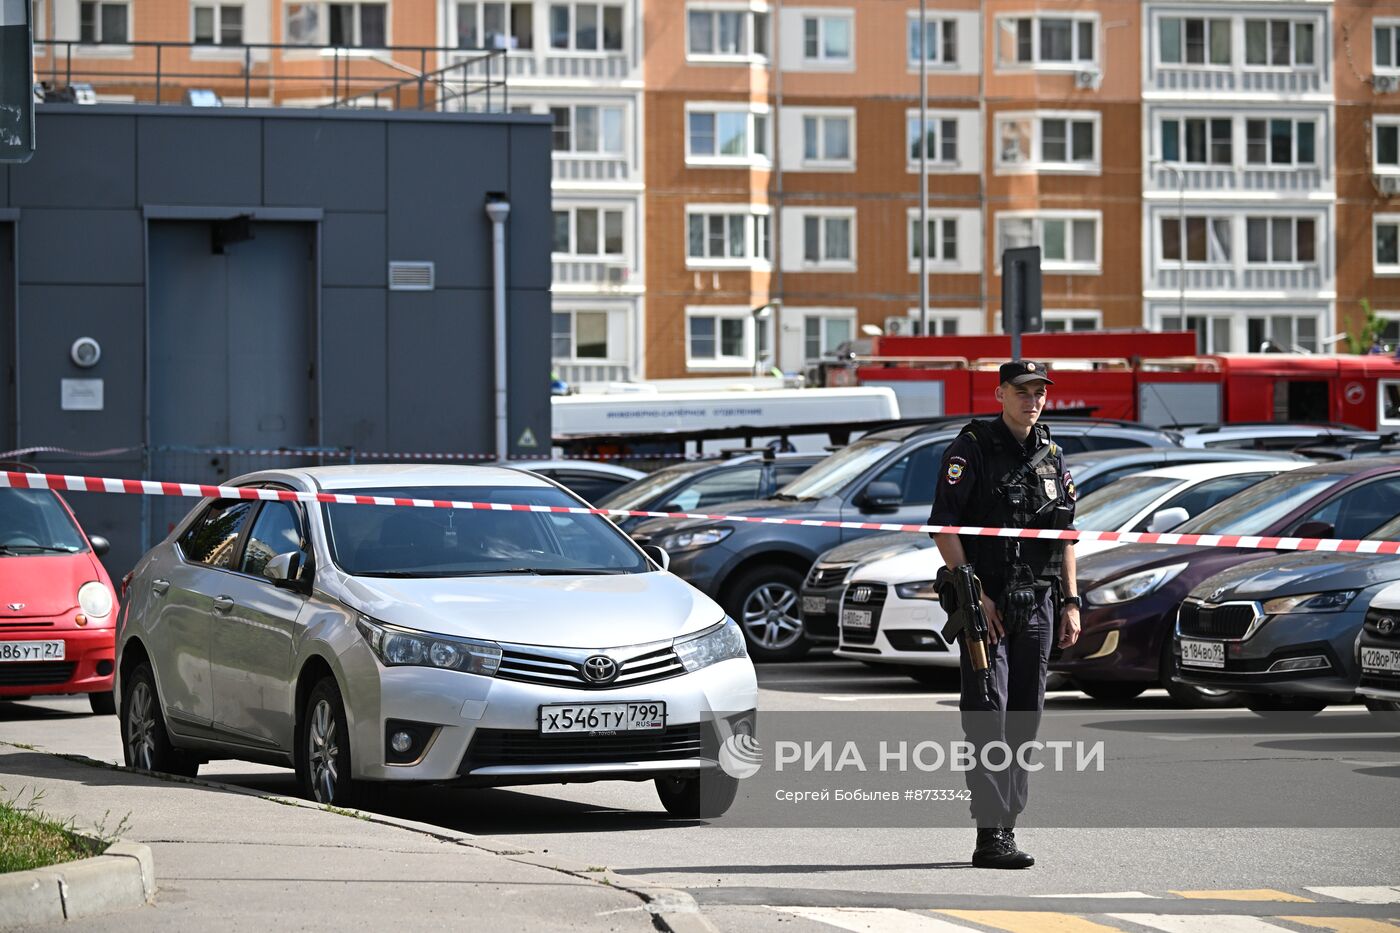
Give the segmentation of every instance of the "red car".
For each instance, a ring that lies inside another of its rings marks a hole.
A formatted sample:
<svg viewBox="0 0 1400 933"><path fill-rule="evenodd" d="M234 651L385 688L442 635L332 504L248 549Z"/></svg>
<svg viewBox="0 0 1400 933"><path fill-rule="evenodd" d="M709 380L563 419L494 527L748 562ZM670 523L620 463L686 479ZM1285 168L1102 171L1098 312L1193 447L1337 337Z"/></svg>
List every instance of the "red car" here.
<svg viewBox="0 0 1400 933"><path fill-rule="evenodd" d="M65 501L52 490L5 488L0 488L0 700L14 700L39 695L87 693L94 714L112 714L117 598L110 579L98 558L110 548L105 538L86 536ZM15 470L15 465L3 464L0 469Z"/></svg>

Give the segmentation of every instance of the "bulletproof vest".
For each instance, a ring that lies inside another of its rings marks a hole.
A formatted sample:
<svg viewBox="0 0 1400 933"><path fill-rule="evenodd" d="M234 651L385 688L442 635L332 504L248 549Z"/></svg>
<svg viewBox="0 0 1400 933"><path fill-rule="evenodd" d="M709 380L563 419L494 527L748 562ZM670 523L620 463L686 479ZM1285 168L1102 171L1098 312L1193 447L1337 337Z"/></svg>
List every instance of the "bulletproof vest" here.
<svg viewBox="0 0 1400 933"><path fill-rule="evenodd" d="M1060 450L1051 440L1048 427L1038 423L1033 430L1038 442L1030 454L1010 436L1004 426L991 421L973 420L962 430L978 444L983 464L971 505L977 519L967 523L983 526L1017 528L1065 528L1069 523L1070 512L1063 484L1063 464ZM1062 565L1064 542L1040 540L963 536L964 548L984 584L994 595L999 593L1010 572L1019 545L1019 561L1029 567L1036 580L1048 582L1059 577ZM1046 445L1049 451L1032 467L1029 462Z"/></svg>

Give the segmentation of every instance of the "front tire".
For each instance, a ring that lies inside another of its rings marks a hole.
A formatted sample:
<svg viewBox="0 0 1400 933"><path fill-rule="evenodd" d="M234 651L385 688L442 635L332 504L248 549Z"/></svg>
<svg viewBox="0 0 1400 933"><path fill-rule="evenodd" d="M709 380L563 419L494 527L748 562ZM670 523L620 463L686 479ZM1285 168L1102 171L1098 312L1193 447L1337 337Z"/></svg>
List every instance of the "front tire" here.
<svg viewBox="0 0 1400 933"><path fill-rule="evenodd" d="M748 570L726 587L721 603L732 618L737 620L746 638L751 658L757 661L795 660L808 653L812 644L807 640L800 612L800 593L803 577L798 571L779 565L767 565Z"/></svg>
<svg viewBox="0 0 1400 933"><path fill-rule="evenodd" d="M1328 701L1311 697L1288 696L1273 694L1245 694L1244 705L1253 712L1263 715L1278 713L1290 713L1311 714L1319 712L1328 706Z"/></svg>
<svg viewBox="0 0 1400 933"><path fill-rule="evenodd" d="M171 743L164 721L163 713L153 673L148 663L142 662L136 666L125 680L122 696L122 707L119 723L126 767L193 778L197 773L200 762L188 753L177 748Z"/></svg>
<svg viewBox="0 0 1400 933"><path fill-rule="evenodd" d="M351 808L360 802L359 785L351 777L350 737L341 694L334 677L326 677L317 683L308 695L298 729L296 764L297 777L304 795L319 804Z"/></svg>
<svg viewBox="0 0 1400 933"><path fill-rule="evenodd" d="M97 715L113 715L116 711L114 695L112 691L89 693L88 695L91 711Z"/></svg>
<svg viewBox="0 0 1400 933"><path fill-rule="evenodd" d="M669 815L681 819L703 819L720 817L729 809L737 795L739 780L726 774L719 773L687 778L658 778L654 781L659 799Z"/></svg>

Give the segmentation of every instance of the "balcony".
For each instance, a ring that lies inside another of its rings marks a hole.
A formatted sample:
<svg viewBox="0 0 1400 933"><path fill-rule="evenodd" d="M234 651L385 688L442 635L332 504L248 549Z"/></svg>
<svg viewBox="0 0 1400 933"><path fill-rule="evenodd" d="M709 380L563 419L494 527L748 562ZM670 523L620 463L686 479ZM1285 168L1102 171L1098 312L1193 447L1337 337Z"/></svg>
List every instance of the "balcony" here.
<svg viewBox="0 0 1400 933"><path fill-rule="evenodd" d="M1275 70L1239 70L1191 68L1175 68L1159 65L1154 72L1150 90L1193 95L1250 94L1285 96L1326 93L1325 69L1291 71Z"/></svg>
<svg viewBox="0 0 1400 933"><path fill-rule="evenodd" d="M633 181L633 173L628 160L622 157L583 158L575 156L563 157L556 155L553 161L553 180L557 182L576 182L619 183Z"/></svg>
<svg viewBox="0 0 1400 933"><path fill-rule="evenodd" d="M507 56L507 69L509 77L525 79L550 79L591 82L604 81L620 81L629 77L632 69L629 55L625 53L572 53L552 50L539 53L513 53Z"/></svg>
<svg viewBox="0 0 1400 933"><path fill-rule="evenodd" d="M605 362L590 363L553 361L553 368L561 379L571 384L599 382L625 382L631 380L631 371L629 365Z"/></svg>
<svg viewBox="0 0 1400 933"><path fill-rule="evenodd" d="M1321 167L1287 168L1221 166L1185 164L1177 166L1154 165L1149 167L1148 189L1160 192L1175 193L1179 186L1187 192L1220 192L1225 194L1246 191L1256 191L1274 193L1284 197L1292 195L1302 196L1327 190L1331 180ZM1181 174L1181 182L1176 178L1178 169Z"/></svg>
<svg viewBox="0 0 1400 933"><path fill-rule="evenodd" d="M1325 284L1320 266L1307 266L1290 268L1251 267L1240 270L1229 268L1189 268L1184 271L1185 279L1184 290L1192 292L1203 291L1322 292ZM1154 288L1165 291L1178 291L1183 289L1182 270L1174 268L1155 269Z"/></svg>
<svg viewBox="0 0 1400 933"><path fill-rule="evenodd" d="M635 276L630 264L623 260L609 262L599 261L557 260L553 262L553 282L555 287L564 286L591 286L606 289L620 289L628 285Z"/></svg>

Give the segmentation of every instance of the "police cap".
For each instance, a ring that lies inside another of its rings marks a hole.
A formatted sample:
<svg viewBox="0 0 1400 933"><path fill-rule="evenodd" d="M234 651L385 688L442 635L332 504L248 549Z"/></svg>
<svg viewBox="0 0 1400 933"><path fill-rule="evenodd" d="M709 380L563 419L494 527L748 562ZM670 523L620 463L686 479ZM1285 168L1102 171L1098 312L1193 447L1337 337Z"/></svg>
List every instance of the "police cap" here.
<svg viewBox="0 0 1400 933"><path fill-rule="evenodd" d="M1043 363L1027 360L1014 360L999 366L1000 383L1018 385L1037 380L1053 385L1053 380L1049 378L1048 369Z"/></svg>

